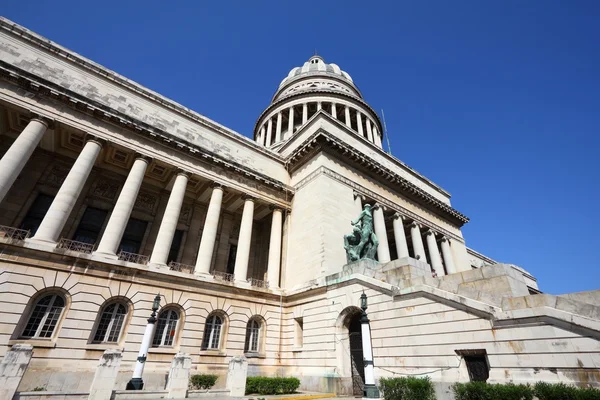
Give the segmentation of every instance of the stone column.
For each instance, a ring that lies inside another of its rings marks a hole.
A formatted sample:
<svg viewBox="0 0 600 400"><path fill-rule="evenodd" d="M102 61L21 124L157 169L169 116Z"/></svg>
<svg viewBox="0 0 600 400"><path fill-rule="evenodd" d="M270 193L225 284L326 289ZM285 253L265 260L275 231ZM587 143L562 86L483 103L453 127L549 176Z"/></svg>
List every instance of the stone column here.
<svg viewBox="0 0 600 400"><path fill-rule="evenodd" d="M358 217L362 211L363 210L362 199L363 201L363 196L357 192L354 192L353 197L354 195L354 200L356 216L354 217Z"/></svg>
<svg viewBox="0 0 600 400"><path fill-rule="evenodd" d="M108 256L111 258L116 258L116 253L124 232L144 178L145 172L149 163L149 159L139 155L135 160L131 168L127 178L112 212L97 249L95 253Z"/></svg>
<svg viewBox="0 0 600 400"><path fill-rule="evenodd" d="M195 270L195 274L209 274L210 270L218 226L223 195L224 191L222 185L214 184L207 212L196 262Z"/></svg>
<svg viewBox="0 0 600 400"><path fill-rule="evenodd" d="M379 241L379 244L377 248L378 261L382 263L389 262L391 258L389 248L382 206L378 204L376 204L373 211L374 227L375 233Z"/></svg>
<svg viewBox="0 0 600 400"><path fill-rule="evenodd" d="M274 207L273 211L268 258L267 274L270 287L279 287L279 282L281 262L282 229L282 210Z"/></svg>
<svg viewBox="0 0 600 400"><path fill-rule="evenodd" d="M189 176L186 172L180 171L177 175L162 219L161 223L149 263L158 266L165 266L168 260L168 257L179 218Z"/></svg>
<svg viewBox="0 0 600 400"><path fill-rule="evenodd" d="M32 240L54 243L56 242L79 196L100 152L103 144L101 140L93 138L88 140L61 186L50 207L43 219L35 235Z"/></svg>
<svg viewBox="0 0 600 400"><path fill-rule="evenodd" d="M319 102L317 102L317 112L321 110L322 108L322 104L319 100Z"/></svg>
<svg viewBox="0 0 600 400"><path fill-rule="evenodd" d="M282 115L281 111L277 113L276 132L275 138L275 142L278 142L282 140L281 134L282 132Z"/></svg>
<svg viewBox="0 0 600 400"><path fill-rule="evenodd" d="M336 103L333 103L331 104L332 108L332 114L331 114L334 119L337 119L337 116Z"/></svg>
<svg viewBox="0 0 600 400"><path fill-rule="evenodd" d="M347 127L351 128L350 111L349 107L346 105L345 107L344 105L345 111L345 123Z"/></svg>
<svg viewBox="0 0 600 400"><path fill-rule="evenodd" d="M303 125L307 122L308 116L308 105L309 104L305 103L303 105L302 123Z"/></svg>
<svg viewBox="0 0 600 400"><path fill-rule="evenodd" d="M294 108L292 105L289 110L288 130L286 137L286 139L293 135L294 121Z"/></svg>
<svg viewBox="0 0 600 400"><path fill-rule="evenodd" d="M33 354L33 346L25 344L15 344L7 351L0 364L0 399L5 399L9 400L13 398L24 375L27 369Z"/></svg>
<svg viewBox="0 0 600 400"><path fill-rule="evenodd" d="M426 236L430 258L431 266L435 271L438 276L444 276L445 274L435 236L435 233L431 230L426 231Z"/></svg>
<svg viewBox="0 0 600 400"><path fill-rule="evenodd" d="M357 124L358 132L361 137L364 137L364 134L362 124L362 118L361 114L357 109L357 115L356 113L357 119Z"/></svg>
<svg viewBox="0 0 600 400"><path fill-rule="evenodd" d="M398 213L394 213L393 228L395 241L398 257L398 259L409 257L409 253L408 249L407 242L405 235L403 223L404 217Z"/></svg>
<svg viewBox="0 0 600 400"><path fill-rule="evenodd" d="M424 247L421 235L419 224L414 221L410 224L411 234L411 239L415 256L415 258L421 261L426 263L427 259L425 253Z"/></svg>
<svg viewBox="0 0 600 400"><path fill-rule="evenodd" d="M1 203L41 140L49 125L46 121L40 118L33 118L23 130L5 153L0 161L0 201Z"/></svg>
<svg viewBox="0 0 600 400"><path fill-rule="evenodd" d="M265 146L266 132L266 127L264 126L262 126L260 133L259 140L259 144L263 146Z"/></svg>
<svg viewBox="0 0 600 400"><path fill-rule="evenodd" d="M449 239L444 236L441 240L441 249L446 269L447 274L452 274L458 272L454 263L452 252L450 246Z"/></svg>
<svg viewBox="0 0 600 400"><path fill-rule="evenodd" d="M373 142L373 136L371 122L369 118L367 116L366 121L366 125L367 137L370 142Z"/></svg>
<svg viewBox="0 0 600 400"><path fill-rule="evenodd" d="M382 139L380 134L376 126L373 127L373 132L374 142L378 147L382 148Z"/></svg>
<svg viewBox="0 0 600 400"><path fill-rule="evenodd" d="M235 265L234 270L234 279L237 281L247 281L247 274L251 242L254 208L254 199L246 196L244 199L245 200L239 234Z"/></svg>
<svg viewBox="0 0 600 400"><path fill-rule="evenodd" d="M186 398L189 383L190 371L192 363L191 357L187 354L181 353L177 353L172 361L168 377L166 388L165 388L168 392L168 399L182 398Z"/></svg>
<svg viewBox="0 0 600 400"><path fill-rule="evenodd" d="M267 126L266 140L265 147L269 147L271 145L272 133L272 119L271 117L268 121Z"/></svg>
<svg viewBox="0 0 600 400"><path fill-rule="evenodd" d="M122 357L121 351L116 349L105 350L99 361L89 392L88 400L111 400L116 381Z"/></svg>

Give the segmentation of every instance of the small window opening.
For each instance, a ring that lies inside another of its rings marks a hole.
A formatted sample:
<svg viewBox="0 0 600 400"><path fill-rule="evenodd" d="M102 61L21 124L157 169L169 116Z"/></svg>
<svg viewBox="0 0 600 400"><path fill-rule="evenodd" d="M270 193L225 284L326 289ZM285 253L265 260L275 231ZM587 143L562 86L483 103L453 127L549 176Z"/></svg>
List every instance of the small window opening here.
<svg viewBox="0 0 600 400"><path fill-rule="evenodd" d="M471 349L467 350L456 350L457 354L463 357L465 363L469 374L470 381L474 381L485 382L489 379L489 366L485 349Z"/></svg>
<svg viewBox="0 0 600 400"><path fill-rule="evenodd" d="M298 347L302 347L303 345L303 318L295 318L295 346Z"/></svg>

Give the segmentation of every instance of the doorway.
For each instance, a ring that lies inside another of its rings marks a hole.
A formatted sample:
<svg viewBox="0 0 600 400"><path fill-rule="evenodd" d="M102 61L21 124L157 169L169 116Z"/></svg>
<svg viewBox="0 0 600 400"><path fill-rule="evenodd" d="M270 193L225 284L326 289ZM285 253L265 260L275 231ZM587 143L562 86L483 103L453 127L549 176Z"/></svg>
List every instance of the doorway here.
<svg viewBox="0 0 600 400"><path fill-rule="evenodd" d="M348 325L349 339L349 346L351 362L351 370L353 391L353 395L359 397L363 397L364 389L364 361L362 345L361 324L361 313L355 313L351 318Z"/></svg>

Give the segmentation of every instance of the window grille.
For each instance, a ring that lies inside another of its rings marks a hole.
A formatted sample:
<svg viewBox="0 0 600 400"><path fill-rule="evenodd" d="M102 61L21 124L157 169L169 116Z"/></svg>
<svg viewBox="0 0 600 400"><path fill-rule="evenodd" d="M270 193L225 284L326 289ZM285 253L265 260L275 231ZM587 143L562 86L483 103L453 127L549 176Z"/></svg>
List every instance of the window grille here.
<svg viewBox="0 0 600 400"><path fill-rule="evenodd" d="M127 312L126 306L120 303L113 303L104 307L94 336L93 343L115 343L119 341L120 336Z"/></svg>
<svg viewBox="0 0 600 400"><path fill-rule="evenodd" d="M65 300L61 295L54 294L44 296L37 301L29 317L23 332L22 336L26 338L50 338L53 334L65 306Z"/></svg>
<svg viewBox="0 0 600 400"><path fill-rule="evenodd" d="M161 312L158 318L155 332L152 347L173 346L174 340L176 334L176 330L179 318L179 313L175 310L171 310L173 309Z"/></svg>
<svg viewBox="0 0 600 400"><path fill-rule="evenodd" d="M205 326L204 336L202 346L202 350L211 349L219 349L220 341L220 337L223 323L221 318L217 315L213 314L207 318Z"/></svg>
<svg viewBox="0 0 600 400"><path fill-rule="evenodd" d="M245 352L259 352L260 323L256 319L252 319L247 323L246 339L245 348Z"/></svg>

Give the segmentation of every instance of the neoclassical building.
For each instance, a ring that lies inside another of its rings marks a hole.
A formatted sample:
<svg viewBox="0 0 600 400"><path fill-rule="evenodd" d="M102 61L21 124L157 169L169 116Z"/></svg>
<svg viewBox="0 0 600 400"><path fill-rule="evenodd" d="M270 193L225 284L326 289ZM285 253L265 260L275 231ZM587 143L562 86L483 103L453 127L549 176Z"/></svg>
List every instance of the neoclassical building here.
<svg viewBox="0 0 600 400"><path fill-rule="evenodd" d="M363 378L359 299L363 291L368 297L376 378L403 375L429 376L440 386L471 379L504 382L558 381L597 386L600 382L600 295L598 291L555 296L541 293L534 277L518 266L497 262L469 248L460 230L469 219L451 206L450 193L382 149L382 123L349 74L317 55L287 74L254 126L252 140L8 20L0 21L0 358L15 344L32 344L35 354L19 389L23 392L37 387L64 392L86 391L103 350L121 349L123 356L117 389L124 389L133 371L154 296L160 293L161 305L144 373L146 388L161 388L175 353L190 353L196 373L213 372L225 377L230 357L246 354L252 375L298 376L304 389L345 394L360 393ZM376 259L348 263L343 239L366 203L373 207L374 229L379 242Z"/></svg>

